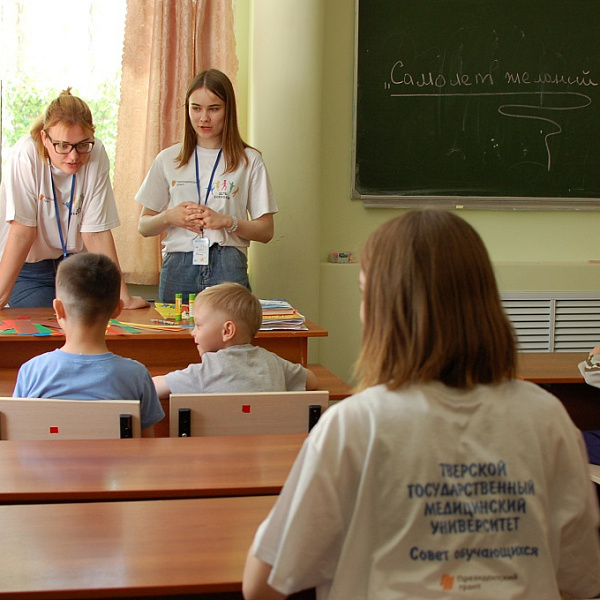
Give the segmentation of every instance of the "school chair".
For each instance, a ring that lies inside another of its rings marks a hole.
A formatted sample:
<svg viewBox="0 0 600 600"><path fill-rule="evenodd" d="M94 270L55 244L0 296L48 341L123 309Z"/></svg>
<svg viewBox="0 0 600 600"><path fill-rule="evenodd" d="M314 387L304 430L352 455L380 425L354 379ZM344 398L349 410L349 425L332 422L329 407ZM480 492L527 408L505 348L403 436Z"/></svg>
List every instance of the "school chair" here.
<svg viewBox="0 0 600 600"><path fill-rule="evenodd" d="M228 393L206 394L170 394L170 437L257 434L295 433L307 433L318 420L328 405L330 394L326 391L299 391L295 392Z"/></svg>
<svg viewBox="0 0 600 600"><path fill-rule="evenodd" d="M31 398L0 397L0 440L82 439L111 439L141 437L140 404L139 400L74 400Z"/></svg>

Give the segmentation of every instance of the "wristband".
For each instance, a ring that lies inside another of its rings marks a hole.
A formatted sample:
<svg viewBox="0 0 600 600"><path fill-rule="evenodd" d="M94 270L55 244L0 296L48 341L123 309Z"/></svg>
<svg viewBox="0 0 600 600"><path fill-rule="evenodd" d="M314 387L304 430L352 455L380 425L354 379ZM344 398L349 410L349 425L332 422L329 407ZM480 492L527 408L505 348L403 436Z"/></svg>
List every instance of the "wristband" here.
<svg viewBox="0 0 600 600"><path fill-rule="evenodd" d="M228 229L225 230L229 233L233 233L237 231L239 223L238 220L237 216L233 216L232 214L232 226Z"/></svg>

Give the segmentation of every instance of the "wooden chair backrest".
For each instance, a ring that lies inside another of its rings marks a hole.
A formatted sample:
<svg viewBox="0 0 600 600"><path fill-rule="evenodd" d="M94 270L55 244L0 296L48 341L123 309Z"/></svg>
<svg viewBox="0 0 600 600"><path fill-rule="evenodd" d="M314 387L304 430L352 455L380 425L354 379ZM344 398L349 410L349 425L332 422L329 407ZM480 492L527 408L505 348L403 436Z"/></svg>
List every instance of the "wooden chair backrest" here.
<svg viewBox="0 0 600 600"><path fill-rule="evenodd" d="M0 397L0 440L81 439L99 439L141 436L140 400L74 400L30 398ZM129 429L126 435L122 435L122 429Z"/></svg>
<svg viewBox="0 0 600 600"><path fill-rule="evenodd" d="M292 433L307 433L328 406L329 396L328 391L300 391L296 392L281 392L198 394L170 394L170 437L257 434Z"/></svg>

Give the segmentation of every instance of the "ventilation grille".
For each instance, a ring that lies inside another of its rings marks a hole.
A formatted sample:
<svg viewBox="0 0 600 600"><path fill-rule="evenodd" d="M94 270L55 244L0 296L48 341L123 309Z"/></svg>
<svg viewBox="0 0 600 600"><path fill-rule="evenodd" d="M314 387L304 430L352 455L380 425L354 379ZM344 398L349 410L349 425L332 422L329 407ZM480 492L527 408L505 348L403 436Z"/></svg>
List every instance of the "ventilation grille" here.
<svg viewBox="0 0 600 600"><path fill-rule="evenodd" d="M503 306L516 332L520 352L565 352L588 351L600 342L600 294L592 292L503 292L501 296Z"/></svg>

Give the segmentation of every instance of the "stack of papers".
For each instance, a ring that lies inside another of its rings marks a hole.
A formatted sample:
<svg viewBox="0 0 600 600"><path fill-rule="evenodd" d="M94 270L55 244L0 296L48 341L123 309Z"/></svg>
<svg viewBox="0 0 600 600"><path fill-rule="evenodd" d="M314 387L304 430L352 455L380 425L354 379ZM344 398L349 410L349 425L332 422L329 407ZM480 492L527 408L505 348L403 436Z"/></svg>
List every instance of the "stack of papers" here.
<svg viewBox="0 0 600 600"><path fill-rule="evenodd" d="M263 318L261 330L307 330L305 323L305 318L285 300L275 299L266 300L260 299L263 311Z"/></svg>

